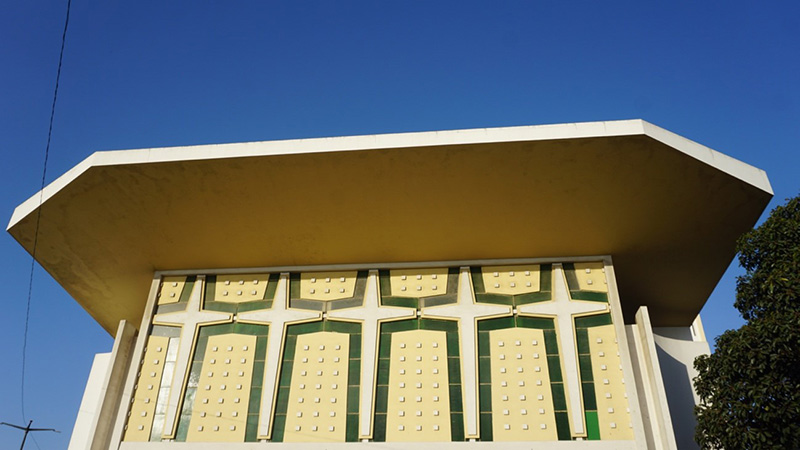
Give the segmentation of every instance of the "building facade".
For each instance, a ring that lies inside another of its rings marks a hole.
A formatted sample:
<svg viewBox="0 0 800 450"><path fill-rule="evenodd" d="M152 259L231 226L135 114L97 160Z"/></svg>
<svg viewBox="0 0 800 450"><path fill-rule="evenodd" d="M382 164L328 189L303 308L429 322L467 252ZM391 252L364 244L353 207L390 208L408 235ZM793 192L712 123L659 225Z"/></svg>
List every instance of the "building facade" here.
<svg viewBox="0 0 800 450"><path fill-rule="evenodd" d="M31 214L41 207L44 249L36 258L116 338L112 352L96 357L69 449L231 448L421 448L454 447L656 449L693 448L693 358L710 350L697 313L734 255L735 236L752 226L772 195L763 172L641 121L621 122L377 136L98 153L46 188L41 205L30 199L16 210L8 229L27 249L32 231Z"/></svg>

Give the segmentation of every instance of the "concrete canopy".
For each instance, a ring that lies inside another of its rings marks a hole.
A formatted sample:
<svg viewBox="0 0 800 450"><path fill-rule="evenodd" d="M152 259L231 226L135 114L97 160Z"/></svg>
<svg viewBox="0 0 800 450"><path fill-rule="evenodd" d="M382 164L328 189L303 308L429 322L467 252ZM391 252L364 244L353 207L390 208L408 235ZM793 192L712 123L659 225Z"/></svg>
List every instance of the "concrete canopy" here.
<svg viewBox="0 0 800 450"><path fill-rule="evenodd" d="M733 258L736 238L754 225L773 195L765 172L641 120L329 138L103 152L95 153L16 208L7 229L26 250L32 252L37 212L41 208L36 260L110 333L120 320L140 321L154 271L335 265L348 264L375 267L388 263L612 255L624 312L629 321L640 304L649 306L654 326L690 325Z"/></svg>

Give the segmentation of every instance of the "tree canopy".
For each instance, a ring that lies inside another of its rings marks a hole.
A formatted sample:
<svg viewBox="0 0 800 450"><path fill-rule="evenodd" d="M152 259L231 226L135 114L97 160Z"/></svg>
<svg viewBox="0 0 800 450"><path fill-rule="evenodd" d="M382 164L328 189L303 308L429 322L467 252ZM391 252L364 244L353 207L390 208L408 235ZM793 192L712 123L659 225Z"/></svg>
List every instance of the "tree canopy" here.
<svg viewBox="0 0 800 450"><path fill-rule="evenodd" d="M737 243L740 264L747 272L738 278L735 306L747 322L738 330L728 330L716 339L716 350L713 354L700 356L694 362L699 373L694 382L701 403L694 409L698 422L695 438L703 449L723 448L727 450L771 448L800 449L800 195L775 208L763 224L742 236Z"/></svg>

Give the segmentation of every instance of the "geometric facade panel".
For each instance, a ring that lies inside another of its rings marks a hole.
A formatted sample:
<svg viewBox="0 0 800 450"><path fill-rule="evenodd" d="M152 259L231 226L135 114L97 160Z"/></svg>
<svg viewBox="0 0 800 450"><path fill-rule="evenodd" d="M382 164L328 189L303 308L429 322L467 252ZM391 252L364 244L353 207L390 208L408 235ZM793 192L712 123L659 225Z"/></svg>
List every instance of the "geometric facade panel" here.
<svg viewBox="0 0 800 450"><path fill-rule="evenodd" d="M547 441L583 439L596 440L634 440L630 395L632 387L625 382L618 330L608 287L607 273L603 262L556 262L552 263L411 269L276 273L208 274L163 278L139 369L123 437L124 441L324 443L370 441L380 442Z"/></svg>

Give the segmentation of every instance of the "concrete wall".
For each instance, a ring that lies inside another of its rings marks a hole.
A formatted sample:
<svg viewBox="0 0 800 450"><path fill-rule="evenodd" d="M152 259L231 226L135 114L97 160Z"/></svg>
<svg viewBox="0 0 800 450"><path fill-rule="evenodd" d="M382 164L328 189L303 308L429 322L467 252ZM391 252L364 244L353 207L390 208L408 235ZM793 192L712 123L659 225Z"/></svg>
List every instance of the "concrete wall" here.
<svg viewBox="0 0 800 450"><path fill-rule="evenodd" d="M111 353L96 354L91 368L82 400L72 433L69 445L67 450L81 450L90 448L92 437L92 426L101 404L103 391L102 386L110 365Z"/></svg>
<svg viewBox="0 0 800 450"><path fill-rule="evenodd" d="M679 449L699 449L693 438L696 422L692 410L699 400L693 387L692 380L698 374L693 366L693 361L698 355L710 353L710 348L702 330L702 325L698 317L692 327L668 327L654 328L653 333L663 380L665 386L677 444Z"/></svg>

